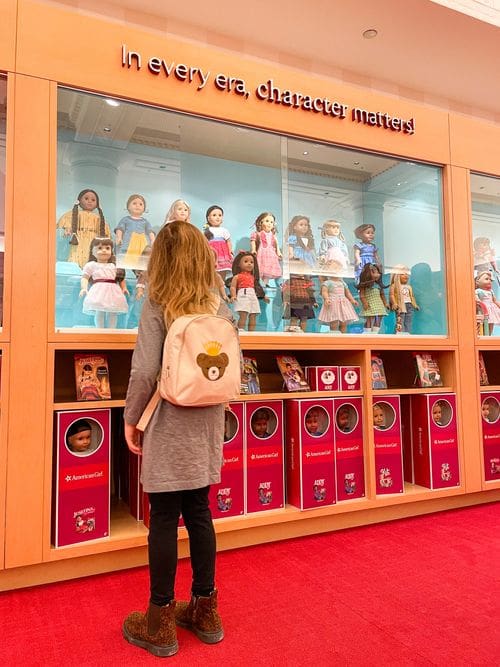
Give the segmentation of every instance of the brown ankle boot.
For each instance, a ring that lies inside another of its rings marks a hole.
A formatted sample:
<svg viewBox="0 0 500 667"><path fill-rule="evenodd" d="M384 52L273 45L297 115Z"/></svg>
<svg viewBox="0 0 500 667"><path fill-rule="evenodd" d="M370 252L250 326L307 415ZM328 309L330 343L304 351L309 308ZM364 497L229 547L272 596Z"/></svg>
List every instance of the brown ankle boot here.
<svg viewBox="0 0 500 667"><path fill-rule="evenodd" d="M201 641L211 644L221 641L224 637L221 619L217 610L217 590L215 589L209 597L192 596L190 602L178 601L175 611L175 622L181 627L186 628L194 632Z"/></svg>
<svg viewBox="0 0 500 667"><path fill-rule="evenodd" d="M161 607L150 603L146 613L133 612L124 620L122 631L126 640L135 645L143 648L158 657L168 657L177 653L178 647L175 619L175 600L168 605Z"/></svg>

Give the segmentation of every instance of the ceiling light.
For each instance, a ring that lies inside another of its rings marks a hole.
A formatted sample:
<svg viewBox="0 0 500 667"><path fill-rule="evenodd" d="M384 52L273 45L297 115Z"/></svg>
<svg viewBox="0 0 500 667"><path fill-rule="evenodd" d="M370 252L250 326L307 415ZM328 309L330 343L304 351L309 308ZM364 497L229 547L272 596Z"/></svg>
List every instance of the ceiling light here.
<svg viewBox="0 0 500 667"><path fill-rule="evenodd" d="M362 34L362 36L366 39L372 39L378 36L378 31L375 29L366 29Z"/></svg>
<svg viewBox="0 0 500 667"><path fill-rule="evenodd" d="M353 164L357 166L358 165L361 163L358 161L354 161L354 163Z"/></svg>
<svg viewBox="0 0 500 667"><path fill-rule="evenodd" d="M112 128L110 127L104 127L103 130L104 132L108 132L108 133L112 131Z"/></svg>
<svg viewBox="0 0 500 667"><path fill-rule="evenodd" d="M120 106L120 103L114 99L108 98L109 99L105 99L105 101L109 106L116 107Z"/></svg>
<svg viewBox="0 0 500 667"><path fill-rule="evenodd" d="M307 151L303 151L303 155L307 155L310 153Z"/></svg>

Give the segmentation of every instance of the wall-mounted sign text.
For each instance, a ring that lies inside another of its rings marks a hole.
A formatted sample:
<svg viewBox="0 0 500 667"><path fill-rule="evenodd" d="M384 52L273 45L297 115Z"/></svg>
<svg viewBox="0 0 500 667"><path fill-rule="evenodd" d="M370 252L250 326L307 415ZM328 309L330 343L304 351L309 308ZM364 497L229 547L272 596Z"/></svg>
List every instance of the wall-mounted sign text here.
<svg viewBox="0 0 500 667"><path fill-rule="evenodd" d="M356 107L352 107L338 100L333 100L326 96L313 96L300 91L294 91L278 86L272 78L260 83L251 91L243 78L218 72L214 75L208 70L198 65L193 65L169 60L156 56L144 58L140 52L130 50L122 43L121 52L122 67L137 71L144 69L153 75L182 82L193 87L196 92L200 92L208 85L212 85L221 92L238 96L245 100L252 96L259 101L342 120L347 119L360 124L381 128L409 135L415 134L415 118L405 119L391 115L382 111L372 111Z"/></svg>

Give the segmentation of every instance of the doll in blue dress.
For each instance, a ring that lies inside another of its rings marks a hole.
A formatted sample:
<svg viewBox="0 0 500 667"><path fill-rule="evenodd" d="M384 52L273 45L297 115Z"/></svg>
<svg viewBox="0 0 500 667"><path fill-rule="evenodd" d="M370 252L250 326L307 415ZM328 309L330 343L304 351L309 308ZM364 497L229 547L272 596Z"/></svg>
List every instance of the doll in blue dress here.
<svg viewBox="0 0 500 667"><path fill-rule="evenodd" d="M126 206L128 211L128 215L121 219L115 230L117 253L117 265L121 267L135 269L140 269L144 268L141 264L142 261L141 257L145 248L153 243L155 236L152 226L143 216L146 208L146 203L144 197L138 194L133 194L128 198Z"/></svg>
<svg viewBox="0 0 500 667"><path fill-rule="evenodd" d="M371 224L361 224L354 230L354 234L358 240L354 245L355 279L357 285L362 271L366 264L374 264L378 266L381 272L382 264L378 254L378 250L374 242L375 232L375 227Z"/></svg>
<svg viewBox="0 0 500 667"><path fill-rule="evenodd" d="M291 262L299 262L305 265L305 268L309 269L315 267L316 263L316 252L314 239L309 218L302 215L295 215L289 223L287 237L289 252L289 258ZM297 272L298 267L294 266L294 272Z"/></svg>
<svg viewBox="0 0 500 667"><path fill-rule="evenodd" d="M349 258L348 251L344 236L341 229L341 224L335 220L330 219L324 222L321 228L321 240L318 253L320 265L325 269L330 271L335 271L341 275L347 275L347 270L349 262Z"/></svg>

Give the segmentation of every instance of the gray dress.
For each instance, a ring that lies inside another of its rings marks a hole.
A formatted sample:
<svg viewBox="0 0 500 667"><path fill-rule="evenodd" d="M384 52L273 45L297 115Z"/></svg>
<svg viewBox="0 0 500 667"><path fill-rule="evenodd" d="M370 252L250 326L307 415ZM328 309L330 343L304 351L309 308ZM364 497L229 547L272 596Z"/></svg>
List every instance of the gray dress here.
<svg viewBox="0 0 500 667"><path fill-rule="evenodd" d="M192 407L179 407L161 399L144 433L141 479L145 492L166 492L201 488L220 481L224 427L224 406ZM156 387L156 381L161 367L162 353L166 330L162 310L148 299L144 305L139 325L137 342L133 355L124 416L127 423L136 425ZM222 301L217 314L233 320L231 312Z"/></svg>

